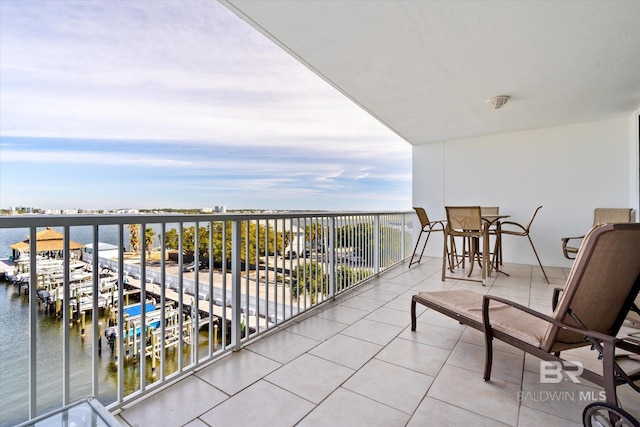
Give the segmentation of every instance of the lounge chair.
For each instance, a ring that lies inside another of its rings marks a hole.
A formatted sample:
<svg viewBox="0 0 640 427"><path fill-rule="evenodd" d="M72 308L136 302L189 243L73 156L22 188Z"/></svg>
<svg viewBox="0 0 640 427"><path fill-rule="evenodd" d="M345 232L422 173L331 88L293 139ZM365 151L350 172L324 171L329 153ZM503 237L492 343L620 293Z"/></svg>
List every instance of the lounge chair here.
<svg viewBox="0 0 640 427"><path fill-rule="evenodd" d="M585 407L583 411L583 427L600 427L611 426L640 427L640 422L630 414L617 406L603 402L593 402Z"/></svg>
<svg viewBox="0 0 640 427"><path fill-rule="evenodd" d="M492 340L498 339L547 361L571 363L560 358L560 353L565 350L590 345L599 352L603 364L602 375L585 368L579 376L604 388L607 403L617 404L616 386L625 382L640 393L640 388L634 382L640 380L640 371L625 373L615 361L616 348L640 355L640 340L616 337L628 311L640 289L640 224L607 224L594 227L585 237L565 285L560 293L552 315L548 316L511 301L496 296L480 294L466 290L422 292L412 297L411 310L411 330L416 330L416 303L420 303L485 333L486 354L484 377L485 381L490 380L492 361Z"/></svg>

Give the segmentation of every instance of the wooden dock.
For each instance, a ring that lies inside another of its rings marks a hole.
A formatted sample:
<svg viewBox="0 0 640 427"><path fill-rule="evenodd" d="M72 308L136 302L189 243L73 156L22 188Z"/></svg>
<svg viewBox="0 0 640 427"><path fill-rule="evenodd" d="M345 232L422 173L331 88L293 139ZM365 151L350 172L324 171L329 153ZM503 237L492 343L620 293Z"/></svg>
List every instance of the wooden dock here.
<svg viewBox="0 0 640 427"><path fill-rule="evenodd" d="M211 316L213 317L212 322L221 325L222 319L226 319L228 324L233 316L232 309L228 307L218 305L213 302L210 308L210 301L197 299L194 295L183 293L182 303L184 308L192 312L194 303L197 301L197 306L199 315L198 324L200 329L209 325ZM147 283L145 288L146 296L155 298L158 304L160 301L162 287L154 283ZM172 289L165 288L165 301L175 303L177 305L181 294ZM137 279L128 278L127 282L125 285L128 289L136 292L140 292L141 282ZM267 319L258 318L260 328L263 329L267 327ZM255 319L252 315L250 327L254 328L259 325L255 325Z"/></svg>

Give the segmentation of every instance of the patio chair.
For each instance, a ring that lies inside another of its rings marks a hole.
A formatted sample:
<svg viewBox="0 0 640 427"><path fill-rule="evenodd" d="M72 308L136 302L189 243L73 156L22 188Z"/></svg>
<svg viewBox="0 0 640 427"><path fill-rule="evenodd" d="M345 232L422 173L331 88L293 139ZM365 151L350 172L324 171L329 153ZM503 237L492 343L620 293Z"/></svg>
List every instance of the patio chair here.
<svg viewBox="0 0 640 427"><path fill-rule="evenodd" d="M610 223L627 223L631 222L631 215L632 209L622 208L596 208L594 211L594 220L593 225L596 225ZM584 238L584 234L583 236L571 237L562 237L562 249L564 257L568 259L575 259L575 256L578 252L580 240ZM576 239L576 243L569 242Z"/></svg>
<svg viewBox="0 0 640 427"><path fill-rule="evenodd" d="M604 388L607 403L617 404L616 386L625 382L640 393L640 387L633 382L640 380L640 370L631 373L623 371L615 361L616 349L621 349L635 355L640 354L640 340L629 337L620 338L616 337L628 311L640 288L640 224L607 224L594 227L586 236L552 315L548 316L506 299L490 295L483 295L467 290L421 292L412 297L411 308L411 331L416 329L416 303L422 304L457 320L462 323L484 332L486 349L484 380L489 381L491 375L493 339L498 339L544 360L569 365L571 361L563 360L560 356L562 351L574 348L590 345L597 351L602 359L602 375L585 368L578 376Z"/></svg>
<svg viewBox="0 0 640 427"><path fill-rule="evenodd" d="M543 206L538 206L534 211L529 221L525 227L519 223L511 221L502 221L500 227L499 231L501 235L510 235L514 236L527 237L529 241L547 283L550 283L536 250L532 240L530 236L530 229L533 222L538 212ZM511 227L515 227L515 230L509 228ZM502 228L507 225L507 228Z"/></svg>
<svg viewBox="0 0 640 427"><path fill-rule="evenodd" d="M430 221L424 208L420 207L413 207L420 221L421 226L421 230L415 245L413 253L409 263L409 269L412 265L420 262L430 235L433 232L443 232L445 227L443 220L435 221ZM414 262L419 243L423 233L426 233L426 238L419 256Z"/></svg>
<svg viewBox="0 0 640 427"><path fill-rule="evenodd" d="M499 213L499 207L495 206L488 207L482 206L481 209L481 214L484 215L498 215Z"/></svg>
<svg viewBox="0 0 640 427"><path fill-rule="evenodd" d="M488 256L481 256L484 254L489 254L489 248L488 230L482 220L480 206L445 206L447 219L447 223L445 227L445 234L443 254L442 275L442 282L447 278L452 278L460 280L479 281L485 287L488 268ZM481 265L482 271L481 279L473 279L457 276L446 276L447 266L451 272L459 265L464 266L464 260L468 255L470 268L467 277L470 277L473 271L474 261L477 259ZM455 249L455 237L462 237L463 241L462 255L459 257ZM480 240L482 240L483 246L483 251L479 250ZM468 240L469 250L466 250Z"/></svg>
<svg viewBox="0 0 640 427"><path fill-rule="evenodd" d="M596 208L594 211L594 225L609 223L627 223L631 222L631 215L632 209L626 208ZM628 326L635 328L640 328L640 295L631 308L626 318ZM569 246L569 240L574 239L578 240L584 238L584 236L575 237L562 238L562 243L563 255L568 259L575 259L575 255L579 248L575 246Z"/></svg>

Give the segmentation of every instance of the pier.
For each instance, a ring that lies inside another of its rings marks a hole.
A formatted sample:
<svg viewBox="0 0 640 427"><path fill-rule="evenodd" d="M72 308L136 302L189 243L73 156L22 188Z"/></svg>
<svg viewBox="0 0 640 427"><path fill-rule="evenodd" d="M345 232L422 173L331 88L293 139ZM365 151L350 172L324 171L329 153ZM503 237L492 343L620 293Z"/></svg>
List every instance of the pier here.
<svg viewBox="0 0 640 427"><path fill-rule="evenodd" d="M170 287L164 287L164 320L161 306L163 287L157 283L147 281L145 288L147 303L145 307L145 325L141 324L142 320L140 304L141 282L138 276L126 274L121 292L123 301L119 301L119 293L116 272L99 265L98 308L104 311L107 324L99 330L99 347L101 353L103 338L110 349L115 360L122 356L127 363L137 363L143 356L150 359L153 374L160 358L163 344L165 349L178 348L181 340L188 345L194 344L193 337L200 329L213 328L213 349L217 348L222 333L230 334L231 328L232 310L223 303L224 298L217 298L212 301L197 298L187 290L181 294ZM92 266L88 264L75 262L69 286L69 311L71 319L80 327L80 335L84 337L87 324L86 315L93 311L94 288ZM47 313L53 313L61 319L64 299L62 264L60 260L52 262L38 260L37 286L38 301ZM19 287L19 294L28 294L30 276L27 263L16 263L4 258L0 263L0 277ZM118 336L117 314L120 309L124 310L122 332L122 337ZM268 320L263 317L258 319L260 328L267 328ZM254 332L257 325L246 325L249 333ZM176 280L176 276L166 275L171 283ZM209 285L202 284L201 290ZM227 327L221 326L224 320ZM216 293L222 294L218 287ZM182 311L179 310L181 300Z"/></svg>

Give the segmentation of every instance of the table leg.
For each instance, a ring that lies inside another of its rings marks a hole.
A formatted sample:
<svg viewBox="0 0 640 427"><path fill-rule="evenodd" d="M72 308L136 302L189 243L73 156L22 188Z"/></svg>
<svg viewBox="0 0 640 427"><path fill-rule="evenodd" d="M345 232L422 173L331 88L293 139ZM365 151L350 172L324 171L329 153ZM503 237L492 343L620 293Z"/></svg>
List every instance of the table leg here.
<svg viewBox="0 0 640 427"><path fill-rule="evenodd" d="M482 268L482 285L486 287L486 281L490 262L489 260L490 256L489 247L489 227L485 224L484 228L483 245Z"/></svg>
<svg viewBox="0 0 640 427"><path fill-rule="evenodd" d="M496 227L496 239L492 264L492 268L497 272L508 276L510 276L499 268L503 264L502 259L502 252L501 229L501 222L497 220Z"/></svg>

